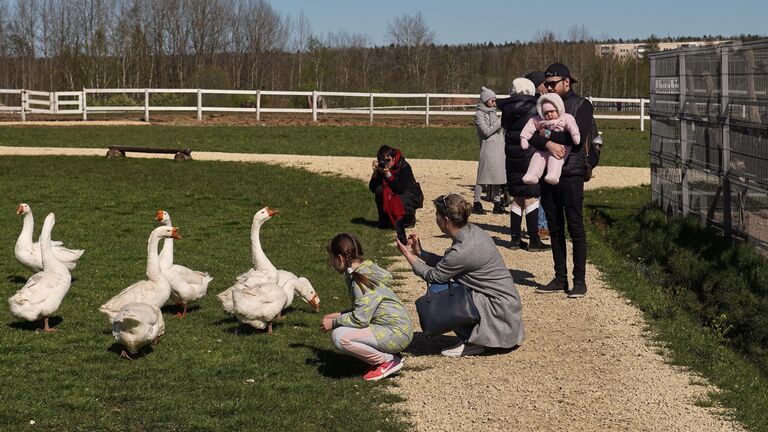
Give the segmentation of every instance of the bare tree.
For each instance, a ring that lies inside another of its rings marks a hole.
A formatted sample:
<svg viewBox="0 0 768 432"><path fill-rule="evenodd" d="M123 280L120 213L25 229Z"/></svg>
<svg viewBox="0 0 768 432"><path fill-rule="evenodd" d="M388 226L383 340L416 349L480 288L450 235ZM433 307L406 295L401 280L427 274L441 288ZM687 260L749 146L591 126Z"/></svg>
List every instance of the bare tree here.
<svg viewBox="0 0 768 432"><path fill-rule="evenodd" d="M414 15L405 14L399 17L394 18L388 27L388 36L392 44L397 48L399 64L405 71L408 78L412 79L415 87L423 87L424 81L429 60L429 46L435 43L435 34L426 23L421 12Z"/></svg>

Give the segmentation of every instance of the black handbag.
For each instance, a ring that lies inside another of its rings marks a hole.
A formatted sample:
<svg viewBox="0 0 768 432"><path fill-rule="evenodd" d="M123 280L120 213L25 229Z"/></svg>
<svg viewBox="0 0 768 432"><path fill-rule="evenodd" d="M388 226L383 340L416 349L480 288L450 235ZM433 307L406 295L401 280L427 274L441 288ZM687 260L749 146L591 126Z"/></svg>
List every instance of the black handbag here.
<svg viewBox="0 0 768 432"><path fill-rule="evenodd" d="M438 286L429 287L426 294L415 301L416 306L422 331L426 336L433 336L442 334L458 328L477 324L480 320L479 313L473 302L471 292L464 286L450 280L446 289L432 290Z"/></svg>

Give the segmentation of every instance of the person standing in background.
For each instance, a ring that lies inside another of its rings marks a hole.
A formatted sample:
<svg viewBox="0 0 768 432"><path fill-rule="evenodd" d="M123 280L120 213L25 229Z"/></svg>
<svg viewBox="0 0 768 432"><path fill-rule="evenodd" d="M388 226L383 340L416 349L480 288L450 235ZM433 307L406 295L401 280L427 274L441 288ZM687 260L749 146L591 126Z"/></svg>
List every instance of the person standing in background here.
<svg viewBox="0 0 768 432"><path fill-rule="evenodd" d="M501 202L501 189L507 183L504 162L504 148L503 131L496 110L496 94L486 87L482 87L474 122L480 143L480 152L474 196L473 213L478 214L485 214L481 201L482 184L488 186L488 194L494 203L493 214L502 214L506 213Z"/></svg>
<svg viewBox="0 0 768 432"><path fill-rule="evenodd" d="M542 94L546 94L548 89L544 86L545 74L543 71L533 71L524 76L533 83L536 90L534 96L538 99ZM549 231L545 212L542 206L538 213L538 233L541 240L549 240Z"/></svg>
<svg viewBox="0 0 768 432"><path fill-rule="evenodd" d="M545 286L536 289L536 293L552 293L565 292L569 298L577 298L586 296L585 272L587 252L586 235L583 220L584 177L586 173L586 159L584 144L589 134L585 132L581 134L579 142L573 142L569 134L561 132L552 132L548 138L536 133L530 140L531 145L537 149L549 151L554 157L565 158L560 181L556 186L545 182L541 184L541 200L547 216L550 233L555 274L555 278ZM554 63L545 70L545 83L548 93L556 93L563 99L566 113L575 117L579 130L590 131L594 121L592 104L586 99L576 94L571 87L576 81L571 75L567 66L561 63ZM567 259L565 230L567 224L573 246L573 287L569 289L567 274ZM565 146L571 146L570 155L566 158Z"/></svg>
<svg viewBox="0 0 768 432"><path fill-rule="evenodd" d="M511 240L509 248L514 250L524 248L532 252L548 250L549 246L541 242L538 233L538 216L540 212L539 199L541 189L539 184L525 184L522 179L526 172L532 156L535 152L533 148L525 149L521 148L520 134L524 126L532 116L536 115L536 107L535 86L531 81L525 78L518 78L513 81L510 97L501 100L499 104L502 112L502 122L505 132L505 165L507 177L507 189L513 200L510 211L510 232ZM529 240L528 244L522 241L521 225L524 218L526 222Z"/></svg>

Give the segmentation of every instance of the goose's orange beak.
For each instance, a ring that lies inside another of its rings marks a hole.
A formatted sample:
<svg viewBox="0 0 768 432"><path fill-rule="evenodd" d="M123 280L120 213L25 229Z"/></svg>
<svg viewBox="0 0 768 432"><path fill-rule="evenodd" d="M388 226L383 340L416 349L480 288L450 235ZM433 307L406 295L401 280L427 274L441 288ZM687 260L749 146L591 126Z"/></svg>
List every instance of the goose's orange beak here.
<svg viewBox="0 0 768 432"><path fill-rule="evenodd" d="M320 310L320 301L319 296L315 293L313 297L308 302L312 307L315 312L319 312Z"/></svg>
<svg viewBox="0 0 768 432"><path fill-rule="evenodd" d="M18 215L22 214L24 210L23 206L21 205L20 204L17 208L16 213Z"/></svg>
<svg viewBox="0 0 768 432"><path fill-rule="evenodd" d="M268 216L271 217L279 214L279 211L277 210L272 209L268 207L267 208Z"/></svg>
<svg viewBox="0 0 768 432"><path fill-rule="evenodd" d="M171 236L173 239L182 240L182 237L179 235L177 227L173 227Z"/></svg>
<svg viewBox="0 0 768 432"><path fill-rule="evenodd" d="M155 218L157 222L162 222L163 218L163 211L164 210L161 209L157 210Z"/></svg>

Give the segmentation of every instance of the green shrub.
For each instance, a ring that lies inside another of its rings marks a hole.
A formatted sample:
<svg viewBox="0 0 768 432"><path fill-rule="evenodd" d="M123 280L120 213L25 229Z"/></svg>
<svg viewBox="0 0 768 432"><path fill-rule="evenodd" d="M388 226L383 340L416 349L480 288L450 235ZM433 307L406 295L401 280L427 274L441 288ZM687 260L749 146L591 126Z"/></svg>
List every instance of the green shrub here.
<svg viewBox="0 0 768 432"><path fill-rule="evenodd" d="M116 94L111 94L105 97L89 97L88 102L87 100L89 106L117 106L121 107L132 106L138 106L143 105L143 95L141 95L141 100L124 93L120 93Z"/></svg>
<svg viewBox="0 0 768 432"><path fill-rule="evenodd" d="M150 105L163 107L166 106L197 106L196 100L197 96L190 94L168 93L156 93L150 95Z"/></svg>
<svg viewBox="0 0 768 432"><path fill-rule="evenodd" d="M599 211L591 217L600 220L601 232L614 248L620 251L637 264L638 271L672 294L675 304L652 304L648 311L654 318L664 318L680 308L697 317L706 332L715 336L725 344L738 350L753 360L764 374L768 375L768 262L752 245L741 243L731 244L717 229L701 226L698 218L675 216L671 217L654 204L649 204L633 215L630 211L620 214L609 210ZM605 229L606 220L610 225Z"/></svg>

